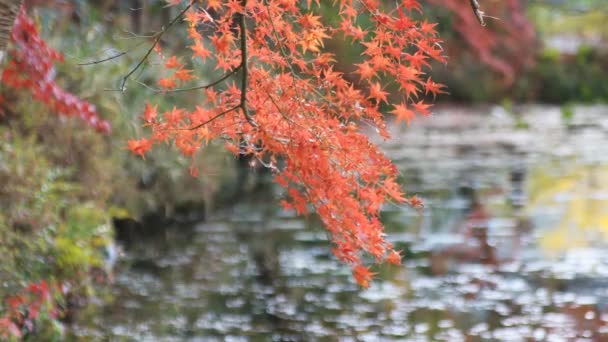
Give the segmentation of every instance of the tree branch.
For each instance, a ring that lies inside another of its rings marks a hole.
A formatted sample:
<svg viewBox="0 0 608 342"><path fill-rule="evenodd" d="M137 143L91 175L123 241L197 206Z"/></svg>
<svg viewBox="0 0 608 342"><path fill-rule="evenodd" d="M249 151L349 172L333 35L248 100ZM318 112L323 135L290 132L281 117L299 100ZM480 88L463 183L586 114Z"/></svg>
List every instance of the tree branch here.
<svg viewBox="0 0 608 342"><path fill-rule="evenodd" d="M128 74L123 77L119 90L124 92L126 83L129 78L140 68L147 59L153 50L160 41L165 32L173 25L191 8L192 4L190 4L180 12L167 26L162 28L162 29L157 35L153 43L143 57L138 63Z"/></svg>
<svg viewBox="0 0 608 342"><path fill-rule="evenodd" d="M241 108L241 104L239 104L229 109L223 111L217 114L213 117L207 120L202 123L198 124L195 126L187 128L179 129L177 130L194 130L204 126L208 124L226 114L233 111L238 109Z"/></svg>
<svg viewBox="0 0 608 342"><path fill-rule="evenodd" d="M186 88L168 89L162 89L156 88L149 86L142 82L138 82L143 86L152 91L158 93L174 93L183 92L202 89L207 89L217 85L224 81L236 73L240 70L242 66L240 65L235 68L218 79L208 84Z"/></svg>
<svg viewBox="0 0 608 342"><path fill-rule="evenodd" d="M247 108L247 88L248 78L247 47L247 34L246 19L245 17L247 0L242 0L243 12L238 14L240 32L241 52L242 83L241 84L241 100L240 106L246 119L253 127L257 127L257 123L253 119Z"/></svg>

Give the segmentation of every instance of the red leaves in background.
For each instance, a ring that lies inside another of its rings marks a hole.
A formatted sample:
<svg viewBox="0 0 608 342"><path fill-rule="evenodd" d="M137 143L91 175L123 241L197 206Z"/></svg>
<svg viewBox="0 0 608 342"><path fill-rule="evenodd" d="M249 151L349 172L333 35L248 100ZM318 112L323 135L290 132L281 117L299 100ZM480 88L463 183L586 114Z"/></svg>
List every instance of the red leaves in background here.
<svg viewBox="0 0 608 342"><path fill-rule="evenodd" d="M59 115L68 117L77 116L101 133L108 134L111 129L109 122L101 119L96 111L95 106L62 89L55 81L55 72L54 63L63 61L62 54L48 46L40 36L35 24L26 14L23 6L12 30L11 38L15 48L9 51L11 59L2 74L2 83L16 89L25 89L31 92L33 99L42 102Z"/></svg>
<svg viewBox="0 0 608 342"><path fill-rule="evenodd" d="M4 307L5 311L4 316L0 317L0 339L7 340L11 340L14 338L21 338L23 333L34 330L34 322L40 315L43 310L51 316L56 315L56 311L51 304L51 292L49 286L46 281L43 280L37 283L32 283L18 294L14 296L6 298Z"/></svg>
<svg viewBox="0 0 608 342"><path fill-rule="evenodd" d="M484 1L482 5L484 12L493 17L487 17L487 27L482 27L472 10L469 1L459 0L429 0L430 3L447 8L454 13L456 20L453 27L461 36L468 46L466 50L471 50L474 55L481 63L486 65L492 70L502 76L504 85L512 85L519 71L534 64L534 58L536 42L536 37L533 26L525 15L525 9L520 0ZM449 45L450 56L455 56L462 52L462 44L455 43Z"/></svg>

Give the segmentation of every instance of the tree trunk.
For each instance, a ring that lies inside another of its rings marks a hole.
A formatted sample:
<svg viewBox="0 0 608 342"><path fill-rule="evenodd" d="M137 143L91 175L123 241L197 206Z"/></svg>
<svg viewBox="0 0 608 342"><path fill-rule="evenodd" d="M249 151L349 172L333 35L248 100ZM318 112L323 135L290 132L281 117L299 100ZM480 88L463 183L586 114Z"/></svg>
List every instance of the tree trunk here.
<svg viewBox="0 0 608 342"><path fill-rule="evenodd" d="M4 57L4 52L8 43L10 39L10 35L15 19L18 14L22 1L23 0L0 0L0 64Z"/></svg>

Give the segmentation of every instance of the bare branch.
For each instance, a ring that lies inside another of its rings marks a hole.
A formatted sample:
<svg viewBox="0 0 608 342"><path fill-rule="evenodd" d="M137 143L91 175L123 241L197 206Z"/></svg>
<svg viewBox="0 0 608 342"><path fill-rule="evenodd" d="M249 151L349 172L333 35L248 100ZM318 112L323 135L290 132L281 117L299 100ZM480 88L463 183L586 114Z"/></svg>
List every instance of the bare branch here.
<svg viewBox="0 0 608 342"><path fill-rule="evenodd" d="M98 64L106 62L123 56L138 48L140 46L144 44L144 42L140 42L130 49L122 51L121 52L116 54L109 57L98 60L96 60L85 62L78 63L77 65L81 66L85 66Z"/></svg>
<svg viewBox="0 0 608 342"><path fill-rule="evenodd" d="M485 14L482 10L481 12L480 6L478 2L478 0L470 0L470 4L475 15L481 26L486 26L486 25L484 18Z"/></svg>

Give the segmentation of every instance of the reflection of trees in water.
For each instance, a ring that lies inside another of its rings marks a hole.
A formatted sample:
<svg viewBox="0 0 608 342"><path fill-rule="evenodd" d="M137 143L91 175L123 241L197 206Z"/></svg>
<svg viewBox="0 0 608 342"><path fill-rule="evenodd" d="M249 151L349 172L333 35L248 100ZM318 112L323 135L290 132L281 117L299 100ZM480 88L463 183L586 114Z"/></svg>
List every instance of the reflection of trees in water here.
<svg viewBox="0 0 608 342"><path fill-rule="evenodd" d="M289 316L271 308L270 303L278 303L277 298L287 298L289 302L297 302L304 295L300 291L289 287L280 269L280 251L294 245L293 232L287 232L270 225L279 223L272 187L268 186L269 173L250 171L248 160L241 161L239 192L247 198L226 209L218 209L220 217L229 217L224 221L204 223L198 226L183 224L166 225L162 224L146 226L136 222L123 222L118 232L127 248L129 259L127 269L119 271L133 280L133 284L118 284L114 304L109 306L107 326L117 326L121 317L128 318L130 324L180 317L185 321L183 335L196 336L201 334L200 322L216 316L219 322L226 316L235 315L249 318L252 329L277 333L291 340L304 340L302 323ZM161 337L168 322L159 322L150 326L153 334ZM194 291L192 301L182 298L184 288ZM149 288L151 284L139 279L153 279L161 287ZM123 304L130 301L138 303L138 308L125 308ZM141 296L133 292L133 288L142 288L146 294ZM214 231L214 223L224 227L218 231ZM203 328L207 333L214 334L213 329Z"/></svg>
<svg viewBox="0 0 608 342"><path fill-rule="evenodd" d="M583 165L563 162L550 164L543 168L538 168L533 171L531 189L531 201L527 209L530 214L538 216L542 219L541 224L544 229L540 239L540 244L544 251L555 255L559 255L573 250L604 246L607 242L608 230L608 165L594 164ZM551 215L543 214L547 208L554 210Z"/></svg>
<svg viewBox="0 0 608 342"><path fill-rule="evenodd" d="M458 189L457 196L466 203L459 214L453 214L457 217L448 229L463 235L464 241L439 248L431 253L431 271L435 274L445 274L448 270L448 265L452 262L458 263L469 262L490 265L496 267L503 263L515 260L520 249L523 234L528 234L531 229L531 223L524 210L526 203L526 193L525 188L526 170L522 160L508 172L508 183L503 186L496 185L492 188L480 188L473 179L466 182ZM487 203L489 202L484 193L500 193L503 201L508 204L509 215L515 223L500 229L509 229L510 232L490 232L490 221L494 219L492 210ZM461 179L467 179L474 175L469 169ZM499 251L499 243L508 245ZM501 241L497 241L496 233L500 236ZM508 236L506 241L504 235Z"/></svg>
<svg viewBox="0 0 608 342"><path fill-rule="evenodd" d="M263 304L263 309L261 313L254 316L253 325L268 326L269 330L278 333L293 337L297 340L301 340L305 335L300 334L298 329L294 329L292 320L272 311L268 304L275 298L282 296L291 299L291 291L285 283L284 278L281 274L280 261L280 250L294 244L290 234L283 234L274 227L270 226L276 218L277 209L275 205L268 205L275 202L272 186L263 186L264 175L251 175L249 161L245 160L241 163L241 175L244 173L254 178L254 192L250 193L246 202L246 211L260 216L253 220L234 223L234 233L237 241L247 246L248 255L244 257L253 262L256 272L253 283L270 290L255 294L247 300ZM246 177L244 181L242 187L246 185ZM248 293L254 293L251 289ZM293 336L297 331L297 335Z"/></svg>
<svg viewBox="0 0 608 342"><path fill-rule="evenodd" d="M471 186L463 186L460 190L461 195L465 198L467 205L463 210L464 214L464 220L458 224L456 228L464 237L464 242L447 246L438 250L433 251L431 255L431 271L435 274L442 274L448 272L448 264L450 261L461 262L474 262L497 266L497 262L495 248L491 246L488 240L488 222L490 215L479 197L478 190Z"/></svg>

